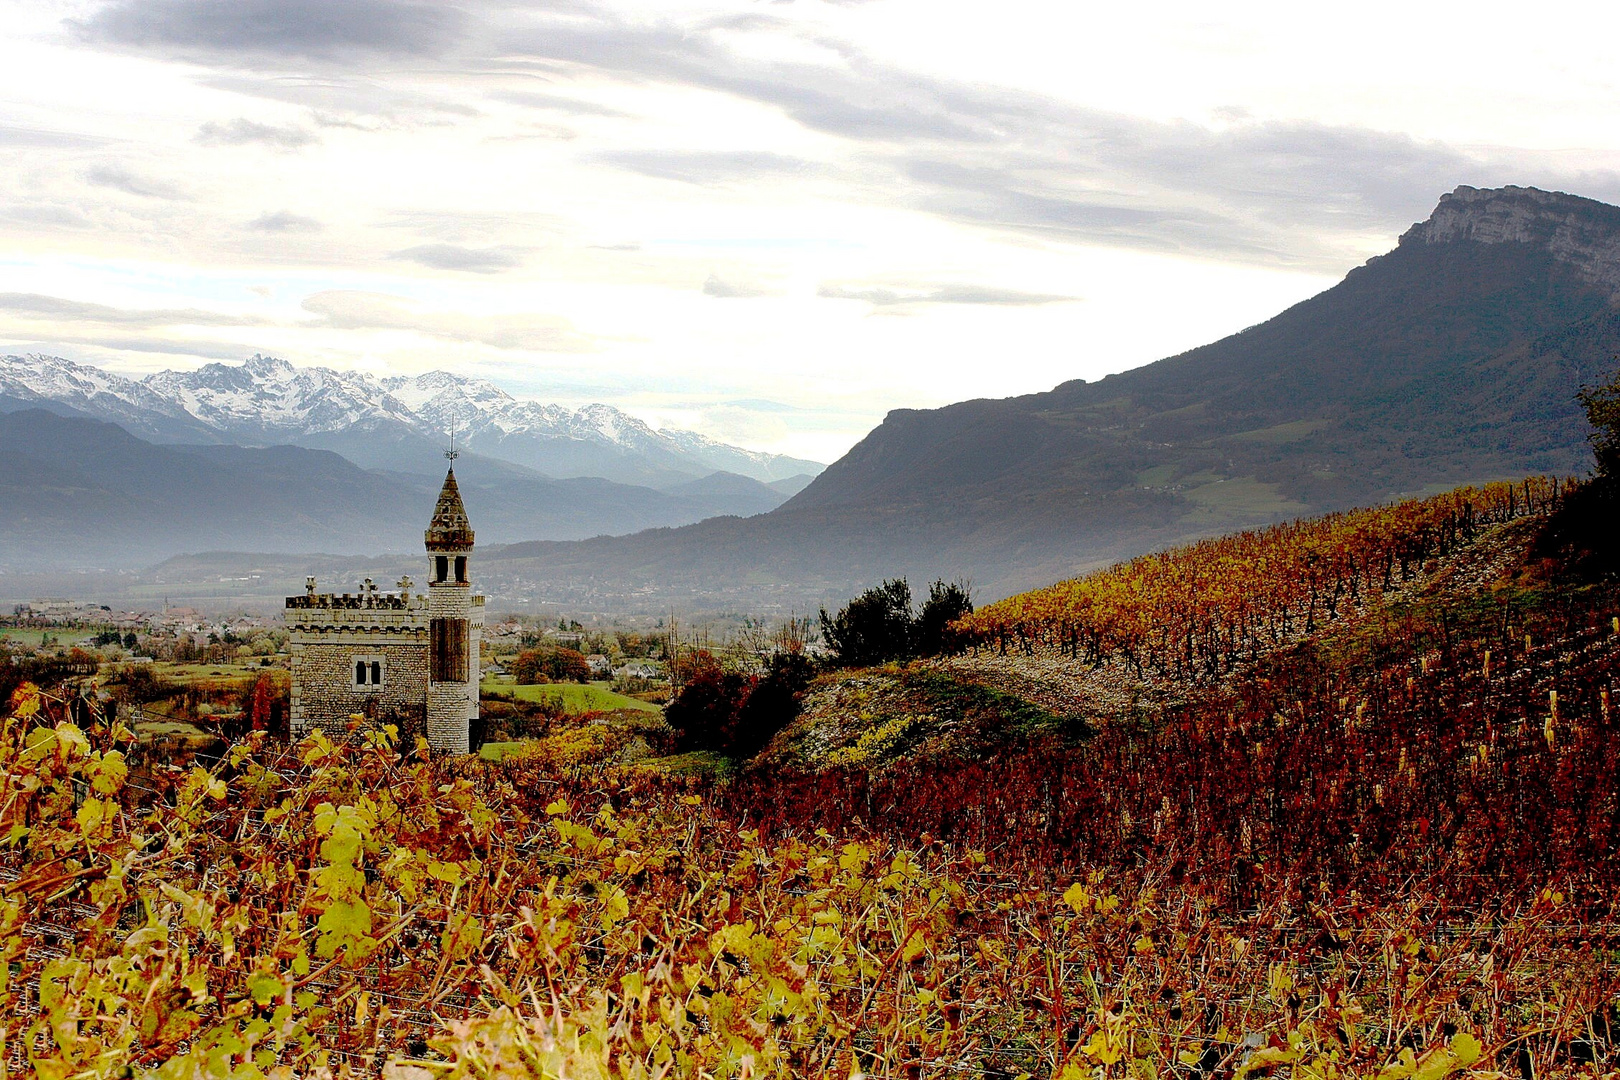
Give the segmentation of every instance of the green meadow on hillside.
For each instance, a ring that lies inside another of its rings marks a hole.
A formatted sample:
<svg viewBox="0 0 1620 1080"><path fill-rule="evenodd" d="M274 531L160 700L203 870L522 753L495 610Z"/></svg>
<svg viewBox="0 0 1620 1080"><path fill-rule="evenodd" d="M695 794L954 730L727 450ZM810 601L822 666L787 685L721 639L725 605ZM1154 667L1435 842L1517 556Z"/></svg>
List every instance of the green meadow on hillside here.
<svg viewBox="0 0 1620 1080"><path fill-rule="evenodd" d="M626 709L653 712L661 711L659 706L614 692L606 682L588 683L515 684L508 678L486 678L481 682L481 690L486 693L510 694L520 700L535 702L549 701L557 703L568 712L608 711Z"/></svg>

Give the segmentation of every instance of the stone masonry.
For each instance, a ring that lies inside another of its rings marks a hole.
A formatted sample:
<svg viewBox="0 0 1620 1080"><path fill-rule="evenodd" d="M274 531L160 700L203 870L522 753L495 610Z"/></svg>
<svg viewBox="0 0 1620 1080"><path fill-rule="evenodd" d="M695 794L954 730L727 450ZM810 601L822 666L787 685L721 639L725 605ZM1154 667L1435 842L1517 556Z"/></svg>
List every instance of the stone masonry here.
<svg viewBox="0 0 1620 1080"><path fill-rule="evenodd" d="M479 714L479 645L484 617L484 597L472 595L467 569L474 541L451 469L424 537L429 555L429 592L413 594L409 576L396 583L397 592L383 593L368 578L358 594L319 594L314 577L307 580L305 594L285 600L292 658L291 733L296 739L316 728L339 730L357 716L376 723L396 723L404 736L425 735L434 751L464 755L469 751L470 722Z"/></svg>

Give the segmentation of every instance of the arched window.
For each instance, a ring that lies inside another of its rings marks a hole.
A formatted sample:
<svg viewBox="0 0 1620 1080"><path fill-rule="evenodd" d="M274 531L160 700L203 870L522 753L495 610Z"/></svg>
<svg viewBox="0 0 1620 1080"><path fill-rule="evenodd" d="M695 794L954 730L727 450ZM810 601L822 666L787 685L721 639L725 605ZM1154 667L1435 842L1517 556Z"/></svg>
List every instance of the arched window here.
<svg viewBox="0 0 1620 1080"><path fill-rule="evenodd" d="M455 556L455 579L457 583L467 583L467 556Z"/></svg>
<svg viewBox="0 0 1620 1080"><path fill-rule="evenodd" d="M435 564L435 580L438 582L447 582L449 573L449 557L441 555L436 557Z"/></svg>
<svg viewBox="0 0 1620 1080"><path fill-rule="evenodd" d="M353 688L357 690L382 688L384 680L384 665L385 657L381 654L350 656L353 667Z"/></svg>

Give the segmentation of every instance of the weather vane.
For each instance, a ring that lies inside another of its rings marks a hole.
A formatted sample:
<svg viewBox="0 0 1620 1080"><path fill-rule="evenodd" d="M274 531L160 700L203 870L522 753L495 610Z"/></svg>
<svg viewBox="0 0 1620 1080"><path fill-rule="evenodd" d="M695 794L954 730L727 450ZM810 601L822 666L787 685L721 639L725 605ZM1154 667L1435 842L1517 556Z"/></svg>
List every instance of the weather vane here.
<svg viewBox="0 0 1620 1080"><path fill-rule="evenodd" d="M459 457L459 452L456 448L455 443L455 428L454 419L452 418L450 429L450 446L444 453L445 457L452 462Z"/></svg>

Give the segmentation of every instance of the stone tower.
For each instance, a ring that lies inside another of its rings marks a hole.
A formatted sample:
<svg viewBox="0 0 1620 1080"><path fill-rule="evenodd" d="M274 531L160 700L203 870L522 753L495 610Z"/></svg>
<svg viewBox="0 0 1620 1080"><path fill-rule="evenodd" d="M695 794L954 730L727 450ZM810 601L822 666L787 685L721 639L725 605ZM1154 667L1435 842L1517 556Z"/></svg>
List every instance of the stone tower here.
<svg viewBox="0 0 1620 1080"><path fill-rule="evenodd" d="M300 739L318 726L334 732L359 722L396 725L408 741L422 733L436 752L467 754L471 725L479 710L479 644L484 618L484 597L472 594L467 565L474 539L452 470L447 476L424 538L430 561L428 595L414 594L409 576L396 583L397 593L384 593L368 578L358 594L319 593L313 576L307 579L305 593L285 599L291 664L290 731Z"/></svg>
<svg viewBox="0 0 1620 1080"><path fill-rule="evenodd" d="M475 540L451 465L424 537L429 559L428 605L430 646L427 703L427 739L436 751L458 754L468 753L470 722L477 717L479 705L479 641L482 618L475 620L468 565Z"/></svg>

